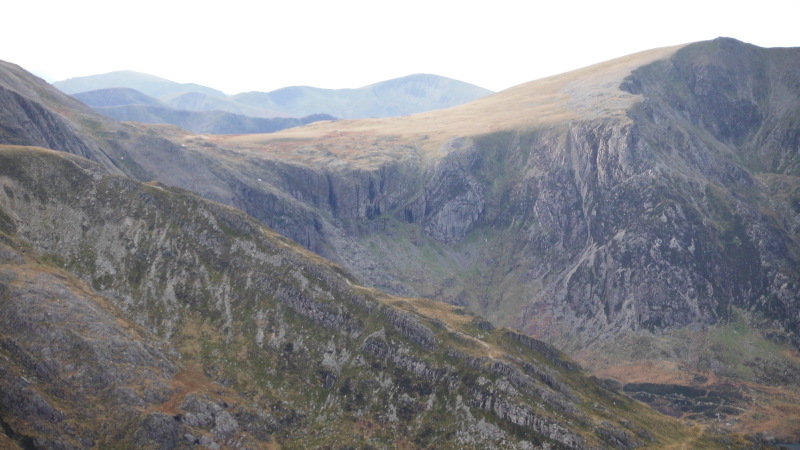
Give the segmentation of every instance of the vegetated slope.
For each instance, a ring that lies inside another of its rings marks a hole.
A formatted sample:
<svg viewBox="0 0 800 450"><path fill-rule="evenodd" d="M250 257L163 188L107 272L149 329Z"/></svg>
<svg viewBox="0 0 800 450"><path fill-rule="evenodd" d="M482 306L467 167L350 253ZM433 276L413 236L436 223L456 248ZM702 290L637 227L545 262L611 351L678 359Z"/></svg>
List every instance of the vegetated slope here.
<svg viewBox="0 0 800 450"><path fill-rule="evenodd" d="M74 94L108 88L129 88L134 89L152 97L160 97L185 92L197 92L226 99L226 94L215 89L192 83L179 83L148 74L127 70L125 71L118 71L102 74L71 78L66 80L54 82L53 86L68 94Z"/></svg>
<svg viewBox="0 0 800 450"><path fill-rule="evenodd" d="M110 107L130 105L166 106L164 103L157 99L130 88L107 88L73 94L72 96L90 107Z"/></svg>
<svg viewBox="0 0 800 450"><path fill-rule="evenodd" d="M256 107L244 104L228 99L220 98L196 92L186 92L167 96L161 98L165 103L172 107L183 110L203 112L206 111L220 111L260 118L291 117L298 117L299 115L267 108ZM320 113L320 111L302 115L306 116Z"/></svg>
<svg viewBox="0 0 800 450"><path fill-rule="evenodd" d="M435 75L425 74L416 74L381 82L355 89L323 89L305 86L288 87L269 92L250 92L233 95L230 99L246 105L283 111L300 116L316 113L325 113L345 119L374 117L393 117L452 107L489 95L492 91L467 83Z"/></svg>
<svg viewBox="0 0 800 450"><path fill-rule="evenodd" d="M725 443L684 426L616 392L613 386L581 373L580 367L546 344L505 329L497 329L461 308L422 299L400 299L358 286L346 272L267 229L246 214L184 191L113 175L86 159L42 149L0 146L0 329L0 417L6 437L25 448L186 448L196 445L231 448L300 448L324 446L370 448L593 448L609 446L617 448L688 446L711 448L754 445L726 438Z"/></svg>

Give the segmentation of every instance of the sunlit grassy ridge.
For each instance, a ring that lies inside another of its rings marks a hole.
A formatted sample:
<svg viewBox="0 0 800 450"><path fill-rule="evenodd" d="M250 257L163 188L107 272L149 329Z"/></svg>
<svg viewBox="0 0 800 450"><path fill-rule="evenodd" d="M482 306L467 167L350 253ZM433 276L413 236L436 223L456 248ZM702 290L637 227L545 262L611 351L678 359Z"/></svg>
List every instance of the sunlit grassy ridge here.
<svg viewBox="0 0 800 450"><path fill-rule="evenodd" d="M218 138L219 144L238 148L263 151L277 155L303 146L303 140L314 139L316 144L323 145L329 142L334 146L343 138L352 136L370 143L393 137L404 144L419 146L425 154L434 154L442 143L455 136L470 136L512 129L548 126L570 121L612 116L625 116L627 109L642 98L619 90L620 83L634 69L657 60L669 57L684 46L675 46L642 52L566 73L522 84L460 106L443 110L390 119L365 119L319 123L270 135L252 135Z"/></svg>

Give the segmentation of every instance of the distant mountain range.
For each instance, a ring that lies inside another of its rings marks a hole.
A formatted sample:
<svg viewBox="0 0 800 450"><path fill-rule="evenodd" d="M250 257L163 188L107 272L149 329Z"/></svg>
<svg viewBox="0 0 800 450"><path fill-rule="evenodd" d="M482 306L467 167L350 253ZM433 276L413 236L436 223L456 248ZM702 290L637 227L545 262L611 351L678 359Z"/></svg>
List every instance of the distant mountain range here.
<svg viewBox="0 0 800 450"><path fill-rule="evenodd" d="M286 117L300 117L298 115L277 110L239 103L230 99L216 97L199 92L190 91L159 98L173 108L199 112L208 111L221 111L253 117L265 118Z"/></svg>
<svg viewBox="0 0 800 450"><path fill-rule="evenodd" d="M376 117L394 117L457 106L491 94L492 91L470 84L436 75L424 74L416 74L385 81L354 89L323 89L305 86L297 86L282 88L268 93L258 92L248 92L232 96L231 100L252 106L289 112L301 116L319 112L327 113L345 119Z"/></svg>
<svg viewBox="0 0 800 450"><path fill-rule="evenodd" d="M227 112L221 109L194 110L186 108L173 107L174 101L194 94L223 102L232 102L198 93L185 93L168 102L163 102L131 88L107 88L72 95L101 114L119 121L133 121L142 123L171 124L192 132L208 134L234 134L269 133L322 120L335 120L335 117L325 114L314 114L302 118L292 117L276 117L268 118ZM257 108L243 106L243 110L251 109L257 111Z"/></svg>
<svg viewBox="0 0 800 450"><path fill-rule="evenodd" d="M53 83L53 85L63 92L69 94L73 94L114 87L124 87L134 89L153 97L160 97L185 92L198 92L226 99L226 94L219 90L192 83L179 83L152 75L126 70L112 72L104 74L81 77L76 77Z"/></svg>
<svg viewBox="0 0 800 450"><path fill-rule="evenodd" d="M464 82L431 74L416 74L385 81L354 89L323 89L306 86L296 86L283 88L269 92L248 92L229 96L218 90L192 83L182 84L147 74L130 71L120 71L106 74L72 78L52 84L66 94L76 94L111 88L130 88L162 101L167 106L190 111L220 111L262 118L285 117L300 117L316 114L326 114L345 119L394 117L456 106L489 95L492 91Z"/></svg>

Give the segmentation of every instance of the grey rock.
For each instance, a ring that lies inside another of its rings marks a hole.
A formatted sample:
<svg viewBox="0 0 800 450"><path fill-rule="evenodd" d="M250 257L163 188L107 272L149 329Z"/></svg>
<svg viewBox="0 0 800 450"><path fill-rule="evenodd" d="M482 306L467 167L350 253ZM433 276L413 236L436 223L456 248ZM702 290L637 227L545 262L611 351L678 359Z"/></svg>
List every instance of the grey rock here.
<svg viewBox="0 0 800 450"><path fill-rule="evenodd" d="M238 432L239 425L235 418L227 411L220 411L215 416L215 427L211 430L216 440L224 441L230 438Z"/></svg>
<svg viewBox="0 0 800 450"><path fill-rule="evenodd" d="M133 442L142 448L149 448L167 450L175 448L178 443L179 433L179 425L172 417L162 413L153 413L148 415L140 422L140 426L135 432L133 438Z"/></svg>
<svg viewBox="0 0 800 450"><path fill-rule="evenodd" d="M394 309L385 309L384 313L389 320L400 333L414 342L431 351L435 351L437 347L437 341L434 333L427 327L423 325L409 314L398 311Z"/></svg>

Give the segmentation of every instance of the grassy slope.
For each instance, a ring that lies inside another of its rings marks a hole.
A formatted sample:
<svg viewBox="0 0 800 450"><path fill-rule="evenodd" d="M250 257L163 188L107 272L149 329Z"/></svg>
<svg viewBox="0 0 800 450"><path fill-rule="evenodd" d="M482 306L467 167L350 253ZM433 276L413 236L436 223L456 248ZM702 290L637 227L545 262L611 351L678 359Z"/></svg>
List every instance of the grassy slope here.
<svg viewBox="0 0 800 450"><path fill-rule="evenodd" d="M244 136L220 140L220 144L235 147L248 148L279 156L282 151L290 151L292 144L284 142L294 139L313 139L318 142L334 141L341 135L361 136L368 140L376 140L382 137L394 136L406 143L420 145L424 153L434 155L441 144L453 136L474 136L502 130L531 128L553 125L578 118L587 119L600 116L625 116L628 108L641 98L618 90L620 83L633 69L659 59L667 58L683 46L677 46L642 52L563 74L523 84L457 107L398 118L339 121L335 125L318 124L270 136Z"/></svg>

